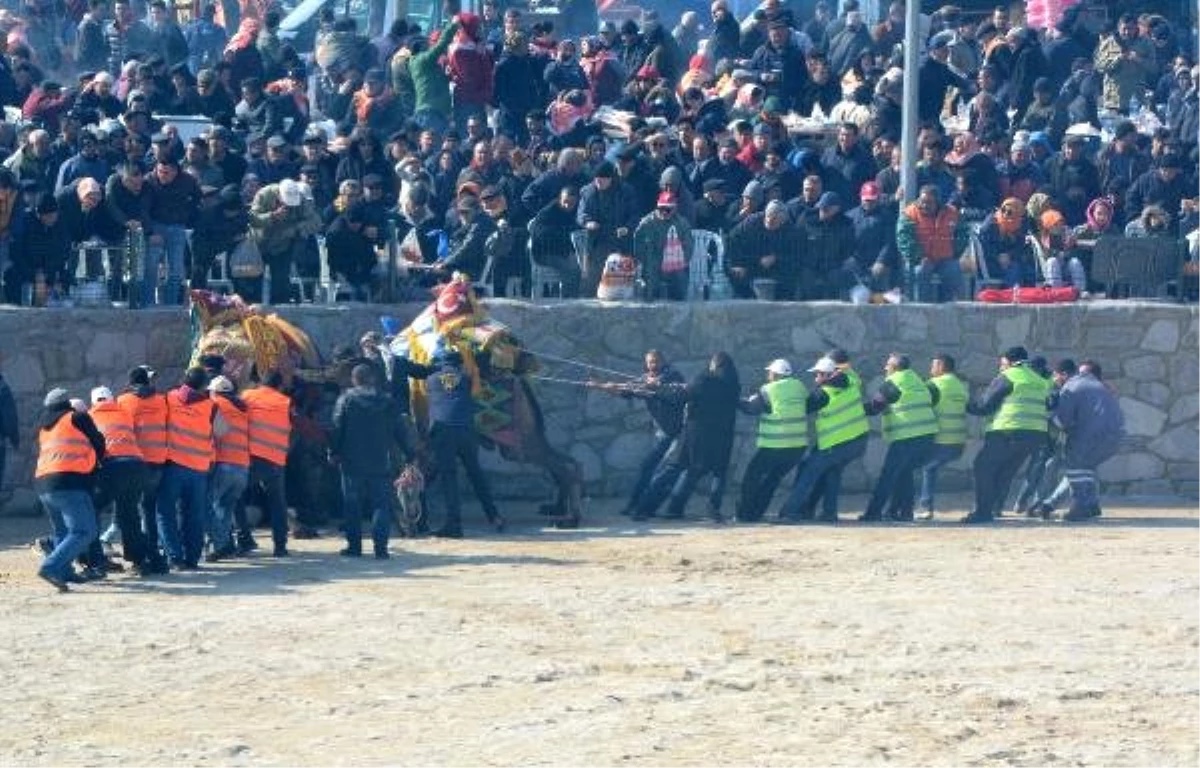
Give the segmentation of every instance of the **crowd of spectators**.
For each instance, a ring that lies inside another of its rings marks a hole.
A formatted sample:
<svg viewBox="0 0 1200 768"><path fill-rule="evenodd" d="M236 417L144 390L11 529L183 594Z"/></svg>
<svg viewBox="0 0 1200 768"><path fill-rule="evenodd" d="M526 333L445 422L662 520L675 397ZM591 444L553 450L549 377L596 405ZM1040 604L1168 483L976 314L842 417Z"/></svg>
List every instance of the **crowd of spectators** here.
<svg viewBox="0 0 1200 768"><path fill-rule="evenodd" d="M685 299L693 231L716 232L725 245L721 270L733 295L753 299L768 282L776 299L833 299L903 287L930 301L964 297L964 265L1009 285L1064 284L1087 290L1088 245L1104 235L1181 238L1196 229L1198 104L1195 29L1164 15L1125 13L1105 19L1074 4L1048 29L1029 29L1005 7L984 15L948 6L922 18L919 103L903 105L904 3L767 0L740 20L724 0L668 20L648 5L637 20L601 21L589 0L573 0L554 26L499 0L483 0L481 14L454 13L442 29L422 30L401 19L373 40L326 5L311 56L280 39L280 8L251 1L200 6L182 26L164 0L88 0L85 5L36 0L16 13L1 12L0 100L10 117L0 125L0 243L5 302L38 303L71 289L78 244L145 238L136 298L143 303L180 303L185 285L204 287L217 254L242 253L233 285L250 300L301 299L288 276L317 277L323 242L329 272L358 299L381 297L379 257L391 237L401 258L422 266L402 272L419 290L460 270L478 278L490 259L497 293L520 282L527 296L531 267L553 268L567 296L596 294L609 253L634 258L648 298ZM917 190L902 190L899 141L904 108L919 115ZM202 115L210 125L185 141L170 115ZM972 239L979 245L974 262L960 259Z"/></svg>

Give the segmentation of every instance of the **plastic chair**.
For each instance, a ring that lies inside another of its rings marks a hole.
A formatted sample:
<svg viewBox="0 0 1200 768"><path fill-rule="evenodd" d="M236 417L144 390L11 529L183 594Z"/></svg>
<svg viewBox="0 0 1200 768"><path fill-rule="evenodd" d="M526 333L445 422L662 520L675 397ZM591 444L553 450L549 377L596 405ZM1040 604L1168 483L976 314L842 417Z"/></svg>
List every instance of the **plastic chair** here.
<svg viewBox="0 0 1200 768"><path fill-rule="evenodd" d="M208 273L207 282L210 290L220 290L227 293L233 293L233 283L229 276L228 263L228 253L223 251L215 255L211 266Z"/></svg>
<svg viewBox="0 0 1200 768"><path fill-rule="evenodd" d="M495 263L495 255L490 253L487 257L486 262L479 279L473 282L472 285L477 295L488 298L493 298L495 295L493 280L493 275Z"/></svg>
<svg viewBox="0 0 1200 768"><path fill-rule="evenodd" d="M539 264L535 261L532 254L533 247L530 239L526 247L530 267L531 279L531 301L536 302L545 297L546 292L557 289L559 299L564 298L564 280L559 270Z"/></svg>

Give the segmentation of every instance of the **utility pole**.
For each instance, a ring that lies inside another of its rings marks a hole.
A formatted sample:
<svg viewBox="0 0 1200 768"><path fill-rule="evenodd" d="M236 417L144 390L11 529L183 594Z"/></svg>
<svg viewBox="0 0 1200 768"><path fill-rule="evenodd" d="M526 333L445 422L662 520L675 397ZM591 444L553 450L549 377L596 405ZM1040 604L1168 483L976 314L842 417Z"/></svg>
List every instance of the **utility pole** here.
<svg viewBox="0 0 1200 768"><path fill-rule="evenodd" d="M920 31L920 0L906 0L904 55L901 154L901 182L905 204L917 197L917 178L916 165L919 157L916 145L918 125Z"/></svg>

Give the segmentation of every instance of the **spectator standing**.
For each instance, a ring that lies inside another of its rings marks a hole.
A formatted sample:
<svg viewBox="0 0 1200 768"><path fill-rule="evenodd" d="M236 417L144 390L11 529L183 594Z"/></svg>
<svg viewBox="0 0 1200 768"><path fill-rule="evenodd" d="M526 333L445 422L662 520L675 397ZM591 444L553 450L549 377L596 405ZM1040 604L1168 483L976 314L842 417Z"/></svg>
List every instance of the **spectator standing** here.
<svg viewBox="0 0 1200 768"><path fill-rule="evenodd" d="M227 44L226 30L216 23L216 6L211 2L207 2L202 6L200 15L186 26L184 34L188 50L188 66L193 73L198 73L202 70L214 67L222 60L223 52Z"/></svg>
<svg viewBox="0 0 1200 768"><path fill-rule="evenodd" d="M145 269L142 275L142 302L145 307L155 304L160 261L166 261L166 291L158 297L158 303L177 306L182 300L182 284L185 277L185 255L187 243L186 229L192 225L198 212L201 197L198 182L191 176L181 172L178 162L172 159L165 159L158 162L147 184L149 203L147 213L150 224L150 234L148 239Z"/></svg>
<svg viewBox="0 0 1200 768"><path fill-rule="evenodd" d="M582 274L572 243L571 234L577 228L579 193L574 187L566 186L561 190L557 200L547 204L529 223L530 249L533 260L539 264L556 270L562 277L562 289L564 297L578 298Z"/></svg>
<svg viewBox="0 0 1200 768"><path fill-rule="evenodd" d="M663 192L659 194L655 210L641 219L633 235L633 256L643 267L648 293L652 300L663 298L680 301L686 298L691 240L691 226L677 211L677 199L673 193ZM677 254L665 254L668 246L679 249Z"/></svg>

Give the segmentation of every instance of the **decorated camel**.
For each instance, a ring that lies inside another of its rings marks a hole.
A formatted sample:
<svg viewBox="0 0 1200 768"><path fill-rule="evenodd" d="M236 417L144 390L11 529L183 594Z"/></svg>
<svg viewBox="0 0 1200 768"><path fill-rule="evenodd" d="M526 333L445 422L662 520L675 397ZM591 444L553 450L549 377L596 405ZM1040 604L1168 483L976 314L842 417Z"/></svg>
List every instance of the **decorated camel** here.
<svg viewBox="0 0 1200 768"><path fill-rule="evenodd" d="M475 422L484 447L495 448L505 460L542 466L551 476L557 488L555 500L540 510L560 528L578 527L581 513L581 473L575 460L551 446L545 436L543 416L527 378L538 366L535 357L524 349L506 326L489 317L477 299L466 276L456 275L449 283L436 289L436 300L391 340L390 351L419 363L430 363L450 348L459 351L471 376L473 394L479 406ZM192 291L193 336L192 362L197 365L206 355L219 355L225 359L224 373L243 386L250 381L250 371L280 370L288 383L297 378L305 381L349 383L345 364L326 365L308 335L290 322L239 299L203 291ZM411 381L412 411L422 443L427 435L428 413L424 382ZM421 475L409 467L398 485L404 499L404 485L411 489L411 478Z"/></svg>

